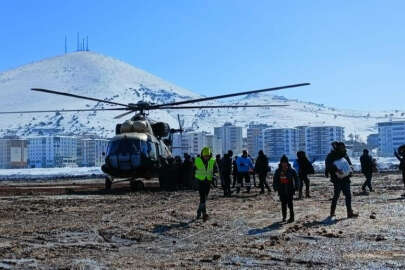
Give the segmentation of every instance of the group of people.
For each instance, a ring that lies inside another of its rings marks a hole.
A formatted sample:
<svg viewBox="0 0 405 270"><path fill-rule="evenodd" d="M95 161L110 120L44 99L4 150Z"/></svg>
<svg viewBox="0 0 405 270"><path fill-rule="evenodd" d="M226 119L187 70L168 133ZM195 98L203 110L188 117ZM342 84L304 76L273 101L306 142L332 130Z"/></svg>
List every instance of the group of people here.
<svg viewBox="0 0 405 270"><path fill-rule="evenodd" d="M232 193L231 188L231 174L234 178L233 188L236 181L236 193L240 192L242 186L245 185L247 193L251 190L250 176L256 174L259 176L261 193L264 193L265 186L270 193L270 188L266 180L268 173L272 170L269 166L268 158L264 155L263 150L259 152L256 162L248 155L247 151L243 151L242 156L232 159L233 154L231 150L221 158L219 157L213 158L211 151L207 146L201 150L201 155L195 159L195 178L198 179L200 198L200 203L197 212L197 218L203 217L204 220L208 219L206 208L206 201L214 174L218 172L220 177L225 197L230 197ZM293 222L294 218L293 198L296 191L299 192L298 199L303 199L303 188L305 184L305 197L310 198L310 180L308 175L314 174L313 161L309 161L304 151L299 151L293 166L291 166L287 156L283 155L280 160L278 167L274 173L273 182L273 188L278 194L280 198L283 222ZM343 142L333 142L331 151L327 156L325 160L325 175L333 184L334 189L330 212L331 217L335 216L336 205L341 193L345 196L347 215L348 218L354 218L359 215L352 210L351 199L350 180L353 170L351 161L347 154L346 147ZM376 169L375 159L372 158L366 148L360 158L361 166L361 170L366 179L362 187L363 192L367 188L372 192L374 191L371 182L373 173ZM405 186L405 148L395 152L395 156L400 160L400 168ZM289 210L289 219L287 220L287 207Z"/></svg>
<svg viewBox="0 0 405 270"><path fill-rule="evenodd" d="M213 159L211 151L208 147L204 147L201 152L201 155L195 159L195 177L198 181L199 185L200 202L197 212L197 218L203 217L205 221L208 217L206 207L206 200L213 182L216 174L219 176L225 197L231 197L232 192L231 187L231 176L233 176L233 183L232 187L236 189L236 193L240 193L242 187L245 187L248 194L251 190L251 176L255 185L255 175L258 175L259 181L260 193L263 194L266 188L270 194L271 189L267 181L267 175L271 170L267 156L260 149L256 161L244 150L241 156L236 156L233 160L233 153L230 149L223 157L217 156ZM314 173L314 169L311 162L307 158L304 151L297 152L297 160L295 165L295 169L292 169L287 157L283 156L280 161L279 167L274 174L273 188L279 195L282 206L283 221L286 221L287 211L287 206L290 210L290 215L289 222L294 222L293 199L294 194L297 189L300 191L299 199L303 198L302 193L304 183L306 186L306 197L310 197L309 185L310 186L308 175Z"/></svg>

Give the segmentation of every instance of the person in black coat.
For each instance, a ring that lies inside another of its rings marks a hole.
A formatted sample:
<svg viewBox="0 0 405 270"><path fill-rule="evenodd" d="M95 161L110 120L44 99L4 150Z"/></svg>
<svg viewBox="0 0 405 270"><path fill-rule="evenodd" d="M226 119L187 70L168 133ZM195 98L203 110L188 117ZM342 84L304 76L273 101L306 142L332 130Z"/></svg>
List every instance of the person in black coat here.
<svg viewBox="0 0 405 270"><path fill-rule="evenodd" d="M402 178L405 188L405 145L401 145L403 146L399 147L398 151L395 151L394 154L400 162L399 167L399 168L402 172ZM405 196L405 193L402 195Z"/></svg>
<svg viewBox="0 0 405 270"><path fill-rule="evenodd" d="M342 142L332 142L332 150L326 158L325 163L325 176L328 177L330 176L330 180L334 186L334 193L331 205L331 209L330 214L331 217L335 216L335 212L338 200L341 192L343 192L345 199L347 211L347 218L353 218L358 217L358 214L353 212L351 204L350 178L350 174L342 177L343 173L342 170L337 167L335 162L340 161L343 163L347 162L346 166L351 166L352 164L347 154L345 144Z"/></svg>
<svg viewBox="0 0 405 270"><path fill-rule="evenodd" d="M369 151L366 149L363 150L363 154L360 158L361 167L361 171L364 175L366 177L366 181L364 182L362 186L362 189L365 193L366 189L366 185L369 188L370 192L373 192L373 189L371 183L373 171L373 160L372 156L369 155Z"/></svg>
<svg viewBox="0 0 405 270"><path fill-rule="evenodd" d="M235 187L237 181L238 173L236 161L238 157L239 156L235 156L232 164L233 167L232 172L233 177L232 188L236 188Z"/></svg>
<svg viewBox="0 0 405 270"><path fill-rule="evenodd" d="M297 175L294 169L292 169L287 158L284 154L280 159L280 163L278 168L275 172L273 182L273 186L274 190L278 192L280 198L282 211L283 222L287 221L286 220L287 212L287 205L290 212L290 217L288 223L294 222L293 198L295 191L295 186L298 179Z"/></svg>
<svg viewBox="0 0 405 270"><path fill-rule="evenodd" d="M186 189L188 189L192 188L194 179L193 169L194 165L190 155L186 153L184 153L184 160L182 164L182 168L181 170L182 176L181 174L183 184Z"/></svg>
<svg viewBox="0 0 405 270"><path fill-rule="evenodd" d="M230 186L231 182L232 164L232 155L233 155L232 151L228 151L228 153L224 155L221 161L221 165L219 166L220 170L221 179L223 180L223 185L224 197L231 197L231 190Z"/></svg>
<svg viewBox="0 0 405 270"><path fill-rule="evenodd" d="M266 180L267 176L267 173L270 172L270 168L268 164L268 159L266 155L265 156L263 152L261 149L258 153L258 157L255 164L254 172L258 174L259 176L259 186L261 189L260 195L264 193L264 185L267 189L269 193L271 190Z"/></svg>
<svg viewBox="0 0 405 270"><path fill-rule="evenodd" d="M307 159L306 154L304 151L298 151L297 154L297 160L299 169L298 170L299 184L300 182L299 189L299 199L302 199L303 195L303 187L305 183L306 191L305 189L306 194L306 198L310 198L310 190L309 192L310 185L310 181L308 177L309 174L313 174L314 173L314 169L312 163Z"/></svg>

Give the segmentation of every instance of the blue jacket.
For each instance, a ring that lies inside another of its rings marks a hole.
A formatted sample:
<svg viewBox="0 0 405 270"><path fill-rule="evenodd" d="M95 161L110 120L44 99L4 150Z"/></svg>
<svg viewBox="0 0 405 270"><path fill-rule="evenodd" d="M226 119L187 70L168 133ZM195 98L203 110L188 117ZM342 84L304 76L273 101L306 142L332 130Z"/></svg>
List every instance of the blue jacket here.
<svg viewBox="0 0 405 270"><path fill-rule="evenodd" d="M236 161L238 172L249 172L249 169L252 169L253 171L253 165L251 159L248 157L245 158L241 156L242 157L238 157Z"/></svg>

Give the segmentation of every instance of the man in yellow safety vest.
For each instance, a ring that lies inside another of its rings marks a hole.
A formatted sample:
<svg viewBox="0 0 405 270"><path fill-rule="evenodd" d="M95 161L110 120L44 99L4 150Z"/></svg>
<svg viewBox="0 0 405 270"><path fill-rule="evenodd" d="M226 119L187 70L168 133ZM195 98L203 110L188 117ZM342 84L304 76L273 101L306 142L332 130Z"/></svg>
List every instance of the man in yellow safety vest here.
<svg viewBox="0 0 405 270"><path fill-rule="evenodd" d="M209 147L204 147L201 152L201 157L197 157L194 164L195 168L195 177L199 183L199 187L200 203L197 212L197 220L203 215L203 219L205 222L208 218L206 211L206 201L210 190L210 186L212 182L214 173L217 171L217 167L216 160L212 157L212 153Z"/></svg>

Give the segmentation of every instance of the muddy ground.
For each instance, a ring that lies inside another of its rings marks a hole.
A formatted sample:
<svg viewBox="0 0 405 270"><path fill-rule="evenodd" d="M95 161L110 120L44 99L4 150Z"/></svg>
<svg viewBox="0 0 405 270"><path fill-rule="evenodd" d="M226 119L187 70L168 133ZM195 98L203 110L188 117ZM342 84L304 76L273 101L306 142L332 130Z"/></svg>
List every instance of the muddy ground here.
<svg viewBox="0 0 405 270"><path fill-rule="evenodd" d="M355 176L352 182L353 208L361 214L358 219L347 219L343 195L339 201L336 218L328 219L332 186L326 178L312 177L312 198L293 202L297 220L291 224L282 224L279 200L275 193L260 195L258 189L229 198L223 198L219 189L212 190L208 202L210 218L207 222L194 220L199 194L191 191L163 192L152 189L140 192L131 192L127 185L117 185L115 190L109 193L102 191L103 183L97 185L63 184L59 189L54 187L43 188L10 187L10 183L0 185L0 269L145 269L149 268L168 269L241 269L252 268L297 269L308 268L319 269L405 269L405 198L401 197L403 185L399 174L376 175L373 181L376 192L368 194L359 194L362 176Z"/></svg>

